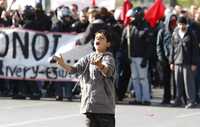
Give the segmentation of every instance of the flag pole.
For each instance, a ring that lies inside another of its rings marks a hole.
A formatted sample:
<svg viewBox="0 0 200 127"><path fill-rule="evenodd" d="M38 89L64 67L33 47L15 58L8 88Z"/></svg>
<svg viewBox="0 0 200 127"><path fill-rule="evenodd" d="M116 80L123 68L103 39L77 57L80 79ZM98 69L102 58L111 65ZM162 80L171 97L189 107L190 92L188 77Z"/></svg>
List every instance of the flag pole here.
<svg viewBox="0 0 200 127"><path fill-rule="evenodd" d="M10 5L7 9L7 11L11 10L11 8L15 2L17 0L12 0L11 4Z"/></svg>
<svg viewBox="0 0 200 127"><path fill-rule="evenodd" d="M127 42L128 54L128 58L131 59L130 46L130 24L128 24L127 27Z"/></svg>

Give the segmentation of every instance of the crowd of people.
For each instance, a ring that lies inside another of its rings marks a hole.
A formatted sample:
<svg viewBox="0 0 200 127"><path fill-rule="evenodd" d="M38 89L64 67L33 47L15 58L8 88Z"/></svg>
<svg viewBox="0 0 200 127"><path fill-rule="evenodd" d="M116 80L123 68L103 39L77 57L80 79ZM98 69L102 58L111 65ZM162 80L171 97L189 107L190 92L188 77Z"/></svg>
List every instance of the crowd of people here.
<svg viewBox="0 0 200 127"><path fill-rule="evenodd" d="M155 28L151 28L146 20L144 19L145 7L140 6L130 9L127 14L130 19L130 23L128 27L124 25L120 17L120 10L113 10L109 11L103 7L91 7L85 8L79 11L78 6L74 4L67 6L64 5L59 7L54 11L44 11L41 4L39 2L34 9L32 6L25 6L24 11L14 10L7 10L1 8L0 26L5 27L20 28L39 31L64 32L74 32L79 33L84 32L83 37L76 41L77 45L82 45L88 43L93 44L95 33L102 29L106 29L111 34L112 40L112 45L110 51L113 53L115 60L117 75L115 84L116 98L117 101L121 101L126 97L126 93L128 92L133 95L133 100L129 102L130 104L145 105L151 105L152 88L159 86L163 87L163 96L161 104L171 104L174 106L180 106L185 104L188 109L200 102L199 88L200 82L200 7L193 5L188 10L177 4L174 8L166 8L164 17L158 21ZM76 82L56 81L58 82L46 81L34 81L22 80L0 79L0 96L10 96L16 99L26 99L26 97L30 97L30 99L39 99L42 97L55 97L57 101L66 98L71 101L74 94L71 92ZM45 89L45 95L42 94ZM172 99L175 102L172 104Z"/></svg>

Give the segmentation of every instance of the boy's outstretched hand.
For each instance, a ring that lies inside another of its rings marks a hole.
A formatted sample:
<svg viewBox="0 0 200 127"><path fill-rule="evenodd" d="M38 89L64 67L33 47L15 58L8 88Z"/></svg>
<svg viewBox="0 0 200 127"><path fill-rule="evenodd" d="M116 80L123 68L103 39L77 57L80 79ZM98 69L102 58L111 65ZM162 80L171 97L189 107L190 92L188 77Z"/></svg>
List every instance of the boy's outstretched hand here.
<svg viewBox="0 0 200 127"><path fill-rule="evenodd" d="M63 66L65 63L63 58L61 54L60 54L59 58L58 56L55 56L56 61L56 65L57 64L61 66Z"/></svg>
<svg viewBox="0 0 200 127"><path fill-rule="evenodd" d="M98 57L94 56L93 58L92 56L90 63L97 66L97 68L101 69L100 70L104 68L104 65L101 63L102 57Z"/></svg>

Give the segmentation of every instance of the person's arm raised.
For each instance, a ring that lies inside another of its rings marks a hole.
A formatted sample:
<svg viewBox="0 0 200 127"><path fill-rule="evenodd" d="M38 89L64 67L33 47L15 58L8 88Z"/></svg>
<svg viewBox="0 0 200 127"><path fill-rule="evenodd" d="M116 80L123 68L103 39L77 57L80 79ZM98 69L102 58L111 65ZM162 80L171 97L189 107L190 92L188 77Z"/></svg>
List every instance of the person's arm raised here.
<svg viewBox="0 0 200 127"><path fill-rule="evenodd" d="M67 72L71 72L73 68L73 67L67 64L65 64L64 60L61 54L60 57L55 56L56 58L56 64L60 65L62 68L65 68L63 69Z"/></svg>

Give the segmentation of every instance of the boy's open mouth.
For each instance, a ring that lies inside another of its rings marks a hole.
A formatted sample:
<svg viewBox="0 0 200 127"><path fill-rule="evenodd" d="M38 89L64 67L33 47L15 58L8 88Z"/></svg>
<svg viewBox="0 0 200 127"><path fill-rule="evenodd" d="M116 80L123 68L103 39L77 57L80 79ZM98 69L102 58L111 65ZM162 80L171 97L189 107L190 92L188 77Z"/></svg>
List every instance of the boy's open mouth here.
<svg viewBox="0 0 200 127"><path fill-rule="evenodd" d="M96 45L99 45L101 43L97 42L96 41Z"/></svg>

